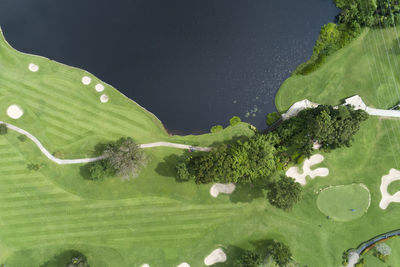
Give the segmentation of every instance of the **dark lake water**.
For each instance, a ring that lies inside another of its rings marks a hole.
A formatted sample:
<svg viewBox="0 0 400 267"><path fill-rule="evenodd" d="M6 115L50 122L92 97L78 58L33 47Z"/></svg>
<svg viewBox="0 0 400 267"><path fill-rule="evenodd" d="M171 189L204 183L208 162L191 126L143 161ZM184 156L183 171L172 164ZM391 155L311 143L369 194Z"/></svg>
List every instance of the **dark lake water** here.
<svg viewBox="0 0 400 267"><path fill-rule="evenodd" d="M9 43L20 51L45 56L60 62L85 69L116 88L158 116L168 129L185 133L197 133L208 131L213 124L227 125L230 118L236 115L260 128L265 128L265 115L275 110L274 96L280 85L295 67L310 57L314 43L323 24L333 21L338 12L331 0L120 0L0 0L0 24Z"/></svg>

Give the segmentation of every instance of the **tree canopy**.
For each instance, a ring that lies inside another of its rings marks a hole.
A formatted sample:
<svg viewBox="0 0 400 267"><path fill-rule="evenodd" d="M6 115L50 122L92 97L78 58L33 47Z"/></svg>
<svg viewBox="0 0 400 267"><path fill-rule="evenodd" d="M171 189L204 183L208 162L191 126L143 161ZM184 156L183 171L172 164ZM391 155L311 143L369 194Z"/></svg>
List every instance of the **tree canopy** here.
<svg viewBox="0 0 400 267"><path fill-rule="evenodd" d="M268 177L274 172L276 167L275 159L275 154L276 150L274 146L277 142L276 134L270 133L268 134L257 134L243 142L239 141L232 145L222 145L211 151L194 156L190 159L188 164L190 171L195 177L196 183L225 182L244 183L250 183L262 178Z"/></svg>
<svg viewBox="0 0 400 267"><path fill-rule="evenodd" d="M95 162L89 163L88 167L90 175L90 179L99 180L105 177L116 175L126 178L136 176L140 170L145 164L145 157L144 153L140 147L134 142L132 138L128 137L129 138L122 138L114 142L107 144L103 150L102 155L103 159Z"/></svg>
<svg viewBox="0 0 400 267"><path fill-rule="evenodd" d="M279 242L274 242L269 249L269 251L273 259L280 267L284 267L285 266L290 262L292 255L292 254L289 247L283 243Z"/></svg>
<svg viewBox="0 0 400 267"><path fill-rule="evenodd" d="M275 206L284 210L290 210L296 203L300 201L301 197L302 189L301 185L293 180L293 179L283 175L278 181L271 183L270 187L270 191L268 192L267 197L270 203Z"/></svg>
<svg viewBox="0 0 400 267"><path fill-rule="evenodd" d="M253 251L247 250L246 249L234 263L234 267L257 267L261 265L259 264L262 264L263 259L261 255L260 254Z"/></svg>
<svg viewBox="0 0 400 267"><path fill-rule="evenodd" d="M303 110L296 116L285 121L278 127L277 131L283 145L291 148L299 152L308 156L311 154L313 141L320 143L322 148L333 149L345 146L349 146L353 136L360 128L360 123L368 118L368 114L362 110L354 110L350 105L342 105L335 108L328 105L319 105L318 107Z"/></svg>

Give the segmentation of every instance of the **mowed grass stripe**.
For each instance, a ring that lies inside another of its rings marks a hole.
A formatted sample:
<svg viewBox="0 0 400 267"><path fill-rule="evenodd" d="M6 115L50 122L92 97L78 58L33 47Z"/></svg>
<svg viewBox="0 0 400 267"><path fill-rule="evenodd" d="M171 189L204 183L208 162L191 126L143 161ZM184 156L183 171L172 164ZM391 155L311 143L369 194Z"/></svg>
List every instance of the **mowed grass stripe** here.
<svg viewBox="0 0 400 267"><path fill-rule="evenodd" d="M119 214L126 216L132 214L137 216L140 215L145 215L152 214L154 217L157 213L160 216L172 216L172 214L177 213L183 215L187 212L206 213L210 214L227 212L225 211L232 207L223 207L210 209L208 206L192 207L183 207L179 204L171 205L162 203L158 204L140 205L132 206L134 205L127 205L123 208L118 205L114 206L99 206L95 207L86 205L83 201L64 201L59 205L54 205L40 206L40 211L30 208L30 205L8 208L5 209L0 206L0 211L5 214L1 217L5 219L13 219L15 220L22 219L21 216L28 216L33 220L35 216L41 216L42 211L50 217L63 217L66 213L70 218L81 219L91 217L98 218L102 216L116 216ZM236 213L239 209L235 209Z"/></svg>
<svg viewBox="0 0 400 267"><path fill-rule="evenodd" d="M206 230L211 223L200 225L196 224L192 225L179 225L179 227L172 225L166 225L160 226L154 229L143 229L139 230L132 227L129 224L118 228L118 224L114 225L104 226L100 228L95 226L83 227L73 232L69 232L69 230L47 231L38 231L30 233L24 233L2 234L0 238L10 240L19 241L48 240L63 238L78 238L95 237L103 239L108 237L121 238L131 235L139 236L142 235L146 236L150 234L163 236L164 235L170 235L173 233L178 236L185 233L183 231L190 231L190 233L194 233L198 230Z"/></svg>
<svg viewBox="0 0 400 267"><path fill-rule="evenodd" d="M99 107L86 102L84 106L78 105L74 102L72 97L69 102L64 99L69 97L64 95L60 95L53 91L53 94L50 94L45 91L40 91L31 86L27 86L18 92L20 94L26 93L25 94L32 98L40 99L44 96L48 99L47 106L52 108L52 110L64 113L69 113L75 115L74 119L78 120L87 117L93 117L98 118L100 122L104 123L105 122L111 125L117 125L125 130L132 130L131 125L125 121L119 119L108 115L98 108ZM144 125L136 123L138 128L144 128ZM49 104L49 102L53 103L57 103L57 105L53 104ZM91 109L86 108L91 105ZM96 109L98 112L91 111ZM70 112L73 110L73 113Z"/></svg>
<svg viewBox="0 0 400 267"><path fill-rule="evenodd" d="M32 236L51 235L66 231L70 233L90 232L99 230L114 229L131 228L135 229L135 233L139 233L163 229L167 231L171 231L175 229L181 229L191 224L195 228L203 228L210 224L215 224L215 221L225 222L232 217L223 214L219 214L212 217L191 219L190 217L180 218L175 218L175 220L167 221L161 220L158 218L153 218L153 221L149 221L137 222L131 218L125 219L120 219L104 221L104 220L93 221L89 223L84 221L69 222L65 224L54 224L48 225L46 219L40 222L32 223L27 227L10 227L1 231L1 237L6 238L22 236Z"/></svg>
<svg viewBox="0 0 400 267"><path fill-rule="evenodd" d="M30 228L33 223L42 222L42 218L46 217L46 222L40 226L57 227L62 227L66 225L93 225L102 222L107 224L111 221L129 221L134 224L148 226L155 224L162 224L169 223L173 221L177 222L181 221L190 222L199 222L210 220L217 218L230 218L235 216L235 212L203 212L201 213L192 211L186 214L179 213L171 214L154 213L147 217L148 214L139 214L133 213L128 215L122 214L105 214L107 215L100 214L89 216L84 215L85 210L82 210L82 214L73 216L67 213L62 216L55 217L53 216L49 216L45 213L40 214L37 216L27 216L20 218L11 220L5 217L1 216L2 220L10 224L10 228L15 229L19 229Z"/></svg>

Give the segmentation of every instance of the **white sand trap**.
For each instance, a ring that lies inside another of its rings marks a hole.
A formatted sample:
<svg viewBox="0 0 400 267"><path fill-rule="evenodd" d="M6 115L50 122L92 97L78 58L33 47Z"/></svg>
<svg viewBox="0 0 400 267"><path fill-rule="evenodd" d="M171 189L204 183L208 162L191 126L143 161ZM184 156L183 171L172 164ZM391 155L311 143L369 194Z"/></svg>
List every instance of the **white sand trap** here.
<svg viewBox="0 0 400 267"><path fill-rule="evenodd" d="M353 251L348 254L348 265L347 263L346 267L354 267L357 262L358 262L360 257L358 253L354 251Z"/></svg>
<svg viewBox="0 0 400 267"><path fill-rule="evenodd" d="M103 103L104 103L108 102L109 98L106 94L102 94L100 97L100 101Z"/></svg>
<svg viewBox="0 0 400 267"><path fill-rule="evenodd" d="M15 119L19 119L23 114L24 113L22 109L17 105L13 104L14 105L10 105L7 110L7 114L10 118Z"/></svg>
<svg viewBox="0 0 400 267"><path fill-rule="evenodd" d="M382 209L386 209L392 201L393 202L400 202L400 191L396 192L394 195L390 195L387 190L388 186L393 182L397 180L400 180L400 171L393 168L389 170L389 174L387 175L382 176L380 188L382 198L378 206Z"/></svg>
<svg viewBox="0 0 400 267"><path fill-rule="evenodd" d="M180 264L176 267L190 267L190 265L188 263L184 262Z"/></svg>
<svg viewBox="0 0 400 267"><path fill-rule="evenodd" d="M95 89L97 92L101 92L104 91L105 88L104 87L102 84L97 84L95 85Z"/></svg>
<svg viewBox="0 0 400 267"><path fill-rule="evenodd" d="M219 262L225 262L227 259L226 255L222 249L220 248L218 248L211 252L204 260L205 265L209 266Z"/></svg>
<svg viewBox="0 0 400 267"><path fill-rule="evenodd" d="M150 267L150 265L146 263L144 264L143 264L139 267Z"/></svg>
<svg viewBox="0 0 400 267"><path fill-rule="evenodd" d="M82 80L81 80L84 85L89 85L91 82L91 78L87 76L82 77Z"/></svg>
<svg viewBox="0 0 400 267"><path fill-rule="evenodd" d="M321 148L322 145L317 142L313 142L313 146L311 147L315 150L319 150L317 149Z"/></svg>
<svg viewBox="0 0 400 267"><path fill-rule="evenodd" d="M39 66L35 64L31 63L30 63L28 67L28 69L32 72L37 72L39 70Z"/></svg>
<svg viewBox="0 0 400 267"><path fill-rule="evenodd" d="M327 168L320 168L313 170L311 170L311 166L321 163L324 159L324 157L320 154L316 154L305 160L303 166L303 171L302 175L299 171L298 167L292 167L287 170L286 175L286 176L294 178L297 182L303 185L307 184L306 183L306 176L310 176L312 179L318 176L323 177L325 177L329 175L329 169Z"/></svg>
<svg viewBox="0 0 400 267"><path fill-rule="evenodd" d="M210 189L210 195L215 198L221 193L228 194L232 194L236 187L233 183L223 184L219 183L215 183Z"/></svg>

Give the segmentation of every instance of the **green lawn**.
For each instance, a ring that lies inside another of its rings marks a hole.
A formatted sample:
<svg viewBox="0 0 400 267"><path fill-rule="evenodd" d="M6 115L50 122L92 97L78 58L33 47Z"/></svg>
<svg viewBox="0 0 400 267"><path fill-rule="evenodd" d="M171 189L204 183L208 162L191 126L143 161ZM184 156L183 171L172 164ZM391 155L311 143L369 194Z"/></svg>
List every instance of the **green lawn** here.
<svg viewBox="0 0 400 267"><path fill-rule="evenodd" d="M139 266L145 262L153 266L175 266L184 261L193 267L202 266L204 257L219 245L227 251L229 261L222 266L231 266L232 252L239 248L250 248L262 240L275 239L286 243L291 247L294 259L301 264L309 266L340 266L342 252L374 236L397 228L400 215L400 204L393 203L385 210L379 209L381 176L387 174L390 168L400 168L395 152L400 150L400 121L370 118L355 137L353 146L323 154L325 159L321 166L329 168L330 176L308 180L302 200L289 214L269 205L262 192L249 186L239 187L232 196L222 195L215 199L209 196L210 185L197 185L192 182L176 183L174 176L174 165L185 151L171 148L154 148L146 150L149 160L147 167L134 179L127 181L112 179L101 182L92 182L82 178L80 165L59 166L45 158L30 140L21 143L15 131L0 137L0 262L10 266L38 266L62 257L64 251L75 249L85 254L92 266ZM101 104L93 87L99 80L84 71L38 57L18 53L0 40L0 119L14 124L33 133L51 152L62 151L67 159L94 155L94 145L123 136L130 136L140 143L164 140L196 145L210 145L252 135L253 132L245 122L218 133L199 136L168 136L161 124L155 117L107 85L105 91L110 97L108 104ZM366 214L349 222L340 222L328 219L317 207L318 190L325 187L363 182L371 191L371 205ZM351 74L348 70L355 60L363 60L359 41L376 33L365 31L364 35L344 49L333 55L323 67L311 75L301 78L309 80L305 84L324 83L331 83L328 68L340 59L346 79L339 77L335 81L348 84L350 78L366 85L363 65L354 65ZM299 86L299 93L289 93L287 85L295 78L290 78L278 93L277 100L279 110L287 108L293 101L305 98L323 103L336 103L350 94L358 93L371 105L375 105L373 94L364 87L329 87L314 86L322 91L310 93ZM10 104L18 104L25 110L24 116L18 120L10 120L4 112ZM45 166L38 172L27 170L28 163L41 163ZM84 86L80 81L83 75L90 75L93 79L91 86ZM28 64L32 62L40 66L40 70L35 73L28 71ZM367 56L383 61L377 53ZM281 99L286 93L291 99ZM325 72L326 77L315 78ZM386 31L387 36L394 33Z"/></svg>
<svg viewBox="0 0 400 267"><path fill-rule="evenodd" d="M381 30L379 29L374 30L364 29L362 34L354 41L328 58L326 62L317 70L308 75L304 76L299 75L288 78L282 85L277 94L275 101L278 111L285 111L295 102L306 98L313 102L336 105L340 103L343 99L356 94L359 94L367 105L379 108L389 108L400 102L400 50L398 42L398 32L400 35L400 27Z"/></svg>
<svg viewBox="0 0 400 267"><path fill-rule="evenodd" d="M358 184L353 184L349 185L346 185L331 187L324 190L318 195L317 201L317 205L321 212L328 216L332 219L338 221L346 222L360 217L366 212L369 206L369 200L370 196L368 191L364 188Z"/></svg>

